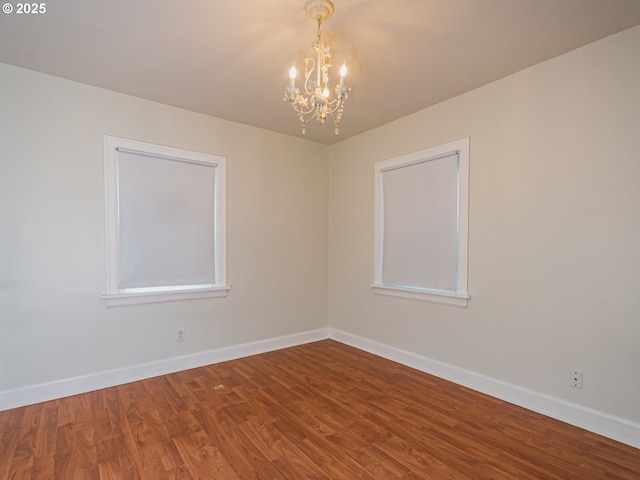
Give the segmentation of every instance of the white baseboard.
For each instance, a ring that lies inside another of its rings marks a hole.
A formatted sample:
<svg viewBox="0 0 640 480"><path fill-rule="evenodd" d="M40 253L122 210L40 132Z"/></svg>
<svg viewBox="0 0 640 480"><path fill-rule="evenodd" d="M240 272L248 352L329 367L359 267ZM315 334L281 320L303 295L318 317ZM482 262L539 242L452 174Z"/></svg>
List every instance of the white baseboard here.
<svg viewBox="0 0 640 480"><path fill-rule="evenodd" d="M514 404L635 447L640 449L640 424L593 409L492 378L464 369L405 351L342 331L329 328L329 338L345 344L450 381Z"/></svg>
<svg viewBox="0 0 640 480"><path fill-rule="evenodd" d="M324 328L316 330L248 343L177 357L170 358L115 370L104 371L89 375L65 379L53 382L29 386L22 388L0 392L0 411L87 392L185 370L276 350L321 340L328 338L328 329Z"/></svg>
<svg viewBox="0 0 640 480"><path fill-rule="evenodd" d="M162 375L258 354L330 338L337 341L495 397L635 447L640 449L640 424L631 421L505 382L361 337L339 330L330 328L316 330L207 351L108 371L0 392L0 411L96 390Z"/></svg>

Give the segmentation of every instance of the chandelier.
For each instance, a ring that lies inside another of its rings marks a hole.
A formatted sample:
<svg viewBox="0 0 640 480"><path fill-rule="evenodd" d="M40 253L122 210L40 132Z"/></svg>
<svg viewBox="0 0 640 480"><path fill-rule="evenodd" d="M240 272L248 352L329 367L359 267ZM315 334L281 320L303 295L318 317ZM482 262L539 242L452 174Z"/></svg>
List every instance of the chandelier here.
<svg viewBox="0 0 640 480"><path fill-rule="evenodd" d="M331 99L331 93L329 87L329 70L331 66L330 48L321 39L321 23L332 15L334 11L334 4L329 0L306 0L305 5L305 11L308 17L317 22L318 26L316 39L312 44L312 53L305 56L305 76L303 89L298 89L295 84L297 72L295 65L291 67L289 74L291 83L285 87L284 100L291 104L302 124L302 133L306 134L306 125L314 118L323 125L327 118L331 118L335 126L335 135L339 134L339 125L342 115L345 102L348 96L349 88L345 86L344 81L348 69L344 63L340 69L340 78L334 89L335 97Z"/></svg>

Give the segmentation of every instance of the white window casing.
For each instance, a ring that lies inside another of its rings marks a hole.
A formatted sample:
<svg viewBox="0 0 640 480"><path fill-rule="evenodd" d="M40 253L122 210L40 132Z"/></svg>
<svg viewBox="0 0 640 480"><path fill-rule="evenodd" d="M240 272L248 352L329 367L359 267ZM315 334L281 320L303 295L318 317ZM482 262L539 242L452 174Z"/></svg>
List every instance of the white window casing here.
<svg viewBox="0 0 640 480"><path fill-rule="evenodd" d="M218 156L109 136L104 136L105 157L106 271L106 292L103 296L108 307L112 306L226 296L228 289L226 271L226 158Z"/></svg>
<svg viewBox="0 0 640 480"><path fill-rule="evenodd" d="M469 138L375 163L375 257L373 289L377 293L466 307L470 297L467 291L469 151Z"/></svg>

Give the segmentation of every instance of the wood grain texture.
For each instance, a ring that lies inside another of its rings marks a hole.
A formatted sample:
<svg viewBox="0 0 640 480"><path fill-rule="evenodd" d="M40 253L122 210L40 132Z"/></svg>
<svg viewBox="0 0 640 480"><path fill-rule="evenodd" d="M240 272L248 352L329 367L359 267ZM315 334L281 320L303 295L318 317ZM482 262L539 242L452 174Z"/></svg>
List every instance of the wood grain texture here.
<svg viewBox="0 0 640 480"><path fill-rule="evenodd" d="M2 412L0 412L0 479L75 479L116 480L208 479L225 480L270 479L473 479L552 479L572 480L605 479L640 480L640 450L628 446L347 346L327 340Z"/></svg>

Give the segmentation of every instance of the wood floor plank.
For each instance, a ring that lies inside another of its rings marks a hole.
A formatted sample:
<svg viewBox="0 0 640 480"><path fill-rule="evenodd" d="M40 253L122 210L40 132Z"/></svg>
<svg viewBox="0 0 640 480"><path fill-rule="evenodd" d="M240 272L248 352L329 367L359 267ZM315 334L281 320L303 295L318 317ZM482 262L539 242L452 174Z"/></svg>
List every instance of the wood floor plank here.
<svg viewBox="0 0 640 480"><path fill-rule="evenodd" d="M594 434L333 341L327 340L159 377L12 410L0 412L0 480L33 479L143 480L250 479L385 480L449 479L472 480L584 480L599 479L640 480L640 450Z"/></svg>
<svg viewBox="0 0 640 480"><path fill-rule="evenodd" d="M43 404L27 406L25 413L20 424L16 426L16 434L9 443L9 451L12 457L11 464L8 468L8 478L30 478L31 476L35 458L34 454L36 441L35 436L42 415Z"/></svg>

